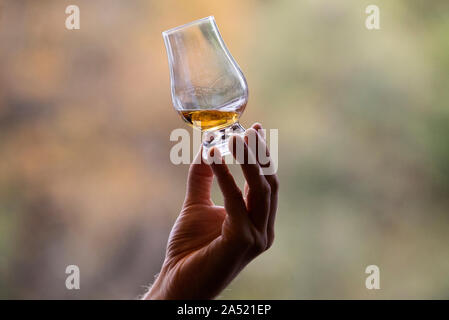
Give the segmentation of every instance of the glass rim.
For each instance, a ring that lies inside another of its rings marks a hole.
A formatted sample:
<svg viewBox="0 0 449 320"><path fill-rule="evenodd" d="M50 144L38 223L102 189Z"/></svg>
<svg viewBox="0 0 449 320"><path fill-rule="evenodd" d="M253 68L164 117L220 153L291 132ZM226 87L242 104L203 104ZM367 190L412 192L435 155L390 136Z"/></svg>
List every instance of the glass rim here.
<svg viewBox="0 0 449 320"><path fill-rule="evenodd" d="M163 37L169 36L168 35L186 28L200 23L204 21L210 20L215 21L214 16L212 15L207 17L192 21L182 25L172 28L162 32Z"/></svg>

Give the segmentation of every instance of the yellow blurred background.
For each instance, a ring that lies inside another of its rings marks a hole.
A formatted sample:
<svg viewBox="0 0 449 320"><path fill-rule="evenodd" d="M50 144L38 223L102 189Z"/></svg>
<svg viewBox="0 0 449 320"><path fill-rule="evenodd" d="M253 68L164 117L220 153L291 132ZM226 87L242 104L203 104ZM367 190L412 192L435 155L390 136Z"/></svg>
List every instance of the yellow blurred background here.
<svg viewBox="0 0 449 320"><path fill-rule="evenodd" d="M0 0L0 298L123 299L137 298L153 280L162 263L167 237L184 198L187 165L174 166L169 160L171 130L186 127L172 108L167 60L161 31L214 14L225 42L247 78L250 94L249 103L241 121L247 127L257 120L267 128L279 128L279 173L281 189L274 247L251 263L219 298L309 299L362 298L374 299L449 298L449 2L442 0L427 1L399 0L393 1L365 0L241 1L56 0L34 1ZM65 28L65 7L76 3L81 10L81 29L70 31ZM72 263L81 267L81 290L67 290L65 268ZM370 3L380 6L380 30L365 29L365 9ZM379 265L381 290L365 289L365 266ZM214 185L214 200L221 201L219 190Z"/></svg>

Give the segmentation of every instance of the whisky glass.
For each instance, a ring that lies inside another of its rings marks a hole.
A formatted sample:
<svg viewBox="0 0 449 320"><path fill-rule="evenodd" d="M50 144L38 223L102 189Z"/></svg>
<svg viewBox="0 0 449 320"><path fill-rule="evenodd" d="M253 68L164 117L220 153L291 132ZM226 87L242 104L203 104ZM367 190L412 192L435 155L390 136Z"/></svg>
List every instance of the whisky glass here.
<svg viewBox="0 0 449 320"><path fill-rule="evenodd" d="M233 134L242 134L246 131L238 122L241 115L244 110L248 100L248 89L246 80L238 65L232 57L221 36L213 16L211 16L162 32L167 52L170 72L171 91L172 101L175 109L185 122L203 132L203 157L207 159L207 154L211 147L217 147L223 156L229 153L228 146L229 137Z"/></svg>

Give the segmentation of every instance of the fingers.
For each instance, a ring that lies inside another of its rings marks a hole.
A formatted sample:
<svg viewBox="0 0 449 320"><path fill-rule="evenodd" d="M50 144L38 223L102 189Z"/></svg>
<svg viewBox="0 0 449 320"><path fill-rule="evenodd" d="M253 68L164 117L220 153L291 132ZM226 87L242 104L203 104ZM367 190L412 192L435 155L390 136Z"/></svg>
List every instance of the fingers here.
<svg viewBox="0 0 449 320"><path fill-rule="evenodd" d="M270 186L264 176L260 174L260 168L253 153L248 147L248 146L240 136L232 136L230 143L230 150L236 160L239 161L248 186L247 209L250 214L250 218L257 229L265 234L267 226L270 206L270 192L271 194ZM241 157L241 147L243 150L243 163Z"/></svg>
<svg viewBox="0 0 449 320"><path fill-rule="evenodd" d="M246 199L248 195L249 189L248 183L245 180L244 191L244 198ZM261 124L257 123L255 123L250 127L253 128L257 131L262 129L262 128ZM262 137L265 138L265 136L264 131L260 131ZM245 141L248 145L247 137L246 135L245 137Z"/></svg>
<svg viewBox="0 0 449 320"><path fill-rule="evenodd" d="M257 123L247 130L245 137L235 136L230 139L230 144L229 148L234 158L240 163L245 179L245 197L243 198L240 190L236 184L228 168L224 163L218 150L214 149L215 154L214 161L210 161L212 170L217 178L220 187L225 197L225 204L228 213L236 216L235 212L248 212L248 216L254 226L266 239L266 248L270 247L274 239L274 227L278 201L278 190L279 184L277 175L262 175L261 167L270 166L271 162L267 145L265 141L262 126Z"/></svg>
<svg viewBox="0 0 449 320"><path fill-rule="evenodd" d="M241 136L235 135L230 140L229 149L235 159L239 162L246 180L250 188L260 190L267 186L264 177L260 173L260 169L259 165L256 160L255 154L250 150L245 142Z"/></svg>
<svg viewBox="0 0 449 320"><path fill-rule="evenodd" d="M185 202L186 205L197 204L203 204L212 205L210 194L213 178L213 174L211 169L203 160L201 156L202 150L202 146L198 152L193 162L190 167L187 182L187 188Z"/></svg>
<svg viewBox="0 0 449 320"><path fill-rule="evenodd" d="M270 154L265 141L265 131L260 124L256 123L251 128L246 131L244 138L249 147L256 156L258 162L260 166L264 168L270 166Z"/></svg>
<svg viewBox="0 0 449 320"><path fill-rule="evenodd" d="M241 191L235 182L233 177L224 161L211 161L210 167L213 173L216 177L220 188L223 194L224 198L224 202L225 208L229 216L236 218L240 218L246 215L246 208ZM222 160L218 149L212 148L209 153L209 157L218 158Z"/></svg>
<svg viewBox="0 0 449 320"><path fill-rule="evenodd" d="M247 130L247 137L250 136L250 141L252 137L255 143L249 143L249 147L252 151L258 155L257 160L262 167L269 166L271 161L269 155L269 151L264 138L260 133L263 133L262 126L259 124L254 124L251 129ZM274 175L264 175L271 188L270 209L267 227L268 246L271 246L274 240L274 227L278 201L278 197L279 181L277 175L273 174ZM263 164L260 163L263 159Z"/></svg>
<svg viewBox="0 0 449 320"><path fill-rule="evenodd" d="M264 141L266 139L265 132L265 130L263 129L261 124L259 123L255 123L250 127L252 128L258 132Z"/></svg>

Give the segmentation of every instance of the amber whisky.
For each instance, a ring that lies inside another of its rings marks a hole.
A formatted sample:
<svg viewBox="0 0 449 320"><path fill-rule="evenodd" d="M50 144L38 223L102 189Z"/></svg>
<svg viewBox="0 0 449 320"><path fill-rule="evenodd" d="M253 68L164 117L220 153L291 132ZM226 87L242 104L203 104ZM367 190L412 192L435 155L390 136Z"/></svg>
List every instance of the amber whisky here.
<svg viewBox="0 0 449 320"><path fill-rule="evenodd" d="M181 116L187 123L204 131L215 129L219 129L227 127L237 122L244 108L244 106L234 111L208 110L183 110L178 112Z"/></svg>

